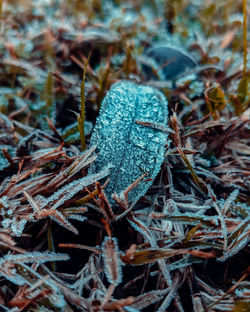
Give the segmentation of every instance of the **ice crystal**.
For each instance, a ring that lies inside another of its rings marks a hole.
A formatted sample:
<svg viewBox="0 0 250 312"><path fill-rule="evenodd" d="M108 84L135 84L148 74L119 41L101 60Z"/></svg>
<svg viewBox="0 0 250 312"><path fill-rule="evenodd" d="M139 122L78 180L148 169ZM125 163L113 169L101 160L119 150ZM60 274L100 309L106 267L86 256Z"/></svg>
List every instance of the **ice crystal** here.
<svg viewBox="0 0 250 312"><path fill-rule="evenodd" d="M235 290L235 293L237 297L246 299L250 302L250 298L248 298L247 298L247 294L249 294L250 288L250 284L249 283L247 284L246 282L246 286L249 286L245 288L240 288L239 290L239 288ZM240 285L241 287L245 285L242 282ZM249 297L249 295L248 296Z"/></svg>
<svg viewBox="0 0 250 312"><path fill-rule="evenodd" d="M196 212L197 214L198 215L203 214L206 210L210 209L210 206L206 205L200 206L201 205L197 205L190 203L180 203L176 202L177 205L180 210L186 212L190 211L191 212Z"/></svg>
<svg viewBox="0 0 250 312"><path fill-rule="evenodd" d="M119 194L124 190L133 182L147 172L147 178L154 179L158 173L164 158L164 147L167 141L167 133L137 123L136 121L142 121L161 125L164 127L167 123L168 112L167 107L167 101L164 96L160 92L153 88L136 84L132 82L123 81L114 84L106 96L102 104L100 111L100 115L97 119L96 125L91 140L91 145L97 145L96 151L98 155L97 159L90 168L91 172L97 172L108 164L111 164L113 168L110 173L110 182L105 189L109 199L114 192ZM144 195L152 183L152 180L138 184L129 194L129 199L134 202Z"/></svg>
<svg viewBox="0 0 250 312"><path fill-rule="evenodd" d="M10 228L15 235L17 236L21 236L25 226L27 222L27 220L18 216L14 214L15 212L15 207L19 205L21 203L17 200L12 200L7 196L3 196L0 200L0 208L1 206L0 212L1 220L1 224L5 229Z"/></svg>
<svg viewBox="0 0 250 312"><path fill-rule="evenodd" d="M67 229L71 231L75 234L78 234L78 230L68 221L60 211L56 210L54 214L50 216L52 220L53 220L59 224L59 225L63 226Z"/></svg>
<svg viewBox="0 0 250 312"><path fill-rule="evenodd" d="M192 81L189 87L190 89L189 94L191 99L201 95L204 89L204 82L202 81L194 80L196 81Z"/></svg>
<svg viewBox="0 0 250 312"><path fill-rule="evenodd" d="M11 219L7 219L9 218L2 220L1 225L2 223L3 228L9 228L11 225Z"/></svg>
<svg viewBox="0 0 250 312"><path fill-rule="evenodd" d="M77 214L71 214L73 215L69 215L68 218L71 219L76 220L82 222L86 221L87 219L88 218Z"/></svg>
<svg viewBox="0 0 250 312"><path fill-rule="evenodd" d="M93 146L93 147L87 150L68 168L66 172L68 176L72 176L76 173L80 171L80 170L88 165L93 161L94 161L97 156L93 156L93 153L96 147L97 146Z"/></svg>
<svg viewBox="0 0 250 312"><path fill-rule="evenodd" d="M53 306L57 308L63 308L65 305L65 301L64 297L59 290L58 291L51 294L48 298Z"/></svg>
<svg viewBox="0 0 250 312"><path fill-rule="evenodd" d="M27 220L25 219L19 219L19 220L15 217L13 217L11 221L11 228L13 232L16 236L21 236L25 226L27 222Z"/></svg>
<svg viewBox="0 0 250 312"><path fill-rule="evenodd" d="M203 221L204 221L204 226L211 226L211 222L216 226L218 226L219 222L218 220L218 216L212 216L200 215L196 213L188 212L180 214L173 213L171 214L166 214L166 217L168 217L172 220L185 223L188 224L195 225L200 222Z"/></svg>
<svg viewBox="0 0 250 312"><path fill-rule="evenodd" d="M6 166L7 168L9 164L7 160L3 155L1 151L0 153L0 170L2 170L6 168Z"/></svg>
<svg viewBox="0 0 250 312"><path fill-rule="evenodd" d="M1 204L4 208L8 208L9 206L9 198L6 196L2 196L2 198L0 198L0 206Z"/></svg>

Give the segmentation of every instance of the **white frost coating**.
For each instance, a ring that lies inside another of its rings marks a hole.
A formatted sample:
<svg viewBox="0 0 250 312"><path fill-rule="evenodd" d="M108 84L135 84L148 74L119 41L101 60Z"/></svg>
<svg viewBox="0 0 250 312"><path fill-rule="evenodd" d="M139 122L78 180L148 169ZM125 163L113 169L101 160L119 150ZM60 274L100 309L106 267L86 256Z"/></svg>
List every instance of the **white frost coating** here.
<svg viewBox="0 0 250 312"><path fill-rule="evenodd" d="M9 228L11 225L11 219L4 219L1 223L4 229L5 228Z"/></svg>
<svg viewBox="0 0 250 312"><path fill-rule="evenodd" d="M242 298L249 302L250 302L249 295L246 295L250 293L249 292L250 284L247 284L249 285L245 285L249 287L247 288L243 288L237 289L235 290L235 294L238 298ZM242 287L242 284L239 285Z"/></svg>
<svg viewBox="0 0 250 312"><path fill-rule="evenodd" d="M140 233L143 237L144 238L150 243L151 247L158 247L157 243L154 237L146 230L147 228L147 226L141 221L140 221L134 217L134 220L142 226L138 226L134 221L128 219L128 221L133 228Z"/></svg>
<svg viewBox="0 0 250 312"><path fill-rule="evenodd" d="M217 261L223 262L229 258L230 258L236 254L248 244L250 239L249 234L247 236L246 232L249 232L250 228L250 226L249 225L245 232L243 232L238 238L236 244L235 242L235 246L228 250L229 251L224 252L223 256L222 256L219 258L217 258Z"/></svg>
<svg viewBox="0 0 250 312"><path fill-rule="evenodd" d="M52 261L64 261L69 260L69 256L67 254L50 252L29 252L25 254L9 255L5 255L0 261L0 265L4 263L6 261L13 263L27 263L36 262L40 264L45 262Z"/></svg>
<svg viewBox="0 0 250 312"><path fill-rule="evenodd" d="M17 285L21 285L28 284L32 286L27 279L18 274L14 265L16 264L33 263L35 262L41 264L45 262L52 261L64 261L69 260L69 256L66 254L50 252L35 252L31 253L12 255L7 255L3 256L0 260L0 276L2 276Z"/></svg>
<svg viewBox="0 0 250 312"><path fill-rule="evenodd" d="M190 256L189 258L184 258L180 260L174 262L169 265L169 270L170 272L178 269L182 269L197 263L202 263L202 260L196 259L194 258L193 260Z"/></svg>
<svg viewBox="0 0 250 312"><path fill-rule="evenodd" d="M234 236L240 229L248 225L249 228L250 218L250 216L248 216L248 217L243 220L244 221L240 220L238 221L243 221L231 232L230 237Z"/></svg>
<svg viewBox="0 0 250 312"><path fill-rule="evenodd" d="M6 196L2 196L2 198L0 198L0 205L1 203L4 208L8 208L9 207L9 203L10 201L8 197Z"/></svg>
<svg viewBox="0 0 250 312"><path fill-rule="evenodd" d="M224 214L225 215L227 211L234 202L236 199L239 193L239 190L237 189L233 191L230 195L225 202L225 203L222 210L222 214Z"/></svg>
<svg viewBox="0 0 250 312"><path fill-rule="evenodd" d="M77 214L73 214L71 215L70 215L66 218L76 220L82 222L86 221L87 219L88 218Z"/></svg>
<svg viewBox="0 0 250 312"><path fill-rule="evenodd" d="M166 259L160 259L158 260L157 260L159 267L168 286L171 286L172 284L172 279L170 273L169 266L166 262Z"/></svg>
<svg viewBox="0 0 250 312"><path fill-rule="evenodd" d="M47 296L47 297L53 306L58 308L62 308L64 307L66 303L62 294L59 288L57 287L52 279L47 279L45 278L43 282L43 284L47 285L52 291L52 293ZM31 267L22 263L23 270L26 270L27 272L31 272L34 276L38 278L38 280L42 280L44 277ZM36 284L33 284L32 282L31 288L35 289ZM43 266L43 270L45 268L47 268Z"/></svg>
<svg viewBox="0 0 250 312"><path fill-rule="evenodd" d="M135 301L131 306L131 307L135 307L141 310L142 309L148 307L149 305L159 301L163 298L163 296L169 293L171 289L171 287L168 287L168 288L161 290L154 290L135 297Z"/></svg>
<svg viewBox="0 0 250 312"><path fill-rule="evenodd" d="M105 237L103 244L103 258L105 266L105 273L108 280L111 284L117 285L122 281L122 277L121 262L119 255L119 250L117 240L114 238L109 237Z"/></svg>
<svg viewBox="0 0 250 312"><path fill-rule="evenodd" d="M91 174L87 176L80 179L75 180L72 182L66 185L61 188L47 199L41 208L41 209L47 206L48 204L56 201L56 202L53 207L53 209L55 209L62 205L64 202L72 198L73 196L79 192L85 187L100 179L101 179L107 176L109 172L109 166L104 169L96 174Z"/></svg>
<svg viewBox="0 0 250 312"><path fill-rule="evenodd" d="M97 157L93 157L93 155L92 155L96 147L94 146L89 149L85 151L84 152L80 157L81 158L76 159L66 171L66 174L67 172L68 176L71 176L78 172L83 168L87 166L90 162L96 158Z"/></svg>
<svg viewBox="0 0 250 312"><path fill-rule="evenodd" d="M170 217L174 220L176 217L176 221L183 223L193 224L196 225L201 220L208 221L212 221L217 227L219 224L219 217L217 216L211 216L201 215L197 213L187 212L180 214L172 213L171 215L170 213L165 215ZM183 219L186 217L191 218L191 220L189 220ZM203 226L206 227L206 225L204 222Z"/></svg>
<svg viewBox="0 0 250 312"><path fill-rule="evenodd" d="M171 302L173 298L176 293L177 289L176 285L172 286L170 291L159 308L158 309L159 312L165 312Z"/></svg>
<svg viewBox="0 0 250 312"><path fill-rule="evenodd" d="M21 236L25 226L27 222L27 221L28 220L24 219L17 220L17 218L15 217L11 219L11 228L13 232L16 236Z"/></svg>
<svg viewBox="0 0 250 312"><path fill-rule="evenodd" d="M114 84L104 99L101 106L100 112L91 140L91 145L97 145L96 152L98 156L97 160L91 165L90 172L97 172L101 169L109 164L114 165L110 172L110 183L106 186L105 191L111 203L115 204L112 198L112 194L116 193L119 195L132 183L146 173L146 177L153 180L140 183L129 193L129 201L135 202L146 193L159 171L164 158L165 148L167 141L167 135L168 131L161 131L166 128L168 115L167 101L163 94L155 88L136 84L128 81L122 81ZM141 121L151 124L158 125L158 129L137 123Z"/></svg>

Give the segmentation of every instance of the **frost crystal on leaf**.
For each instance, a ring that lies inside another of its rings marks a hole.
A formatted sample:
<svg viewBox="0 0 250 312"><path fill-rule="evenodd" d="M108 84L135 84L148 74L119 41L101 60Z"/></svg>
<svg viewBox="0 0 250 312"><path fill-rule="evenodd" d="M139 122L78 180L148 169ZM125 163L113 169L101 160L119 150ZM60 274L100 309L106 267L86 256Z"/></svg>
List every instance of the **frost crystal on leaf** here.
<svg viewBox="0 0 250 312"><path fill-rule="evenodd" d="M139 178L145 173L147 173L146 179L153 179L150 181L142 182L129 192L129 200L134 202L144 195L152 183L152 181L157 175L164 159L165 145L167 141L167 133L149 126L139 124L138 121L160 125L163 129L167 124L168 112L167 105L167 101L161 92L151 87L139 85L132 82L122 81L113 85L103 101L93 134L91 140L91 145L97 145L96 151L98 157L89 170L92 172L98 172L108 164L112 165L110 176L110 181L105 190L110 200L113 193L119 194L123 191L133 182Z"/></svg>

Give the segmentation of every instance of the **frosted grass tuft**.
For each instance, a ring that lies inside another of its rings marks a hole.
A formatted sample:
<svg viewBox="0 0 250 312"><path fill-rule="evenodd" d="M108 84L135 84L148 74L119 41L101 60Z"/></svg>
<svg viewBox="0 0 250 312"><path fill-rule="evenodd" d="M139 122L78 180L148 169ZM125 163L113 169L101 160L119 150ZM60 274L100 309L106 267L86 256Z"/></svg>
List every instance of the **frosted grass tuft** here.
<svg viewBox="0 0 250 312"><path fill-rule="evenodd" d="M246 234L245 232L241 234L238 238L236 243L234 244L236 245L225 252L224 253L220 258L217 258L217 261L222 262L223 262L232 257L245 247L249 242L250 240L249 231L250 233L250 225L248 228L248 233Z"/></svg>
<svg viewBox="0 0 250 312"><path fill-rule="evenodd" d="M109 168L107 167L101 171L95 174L90 174L87 176L80 179L75 180L72 182L64 186L57 191L47 199L41 208L41 209L45 207L52 202L56 202L53 207L53 209L55 209L61 206L66 201L70 199L76 194L82 190L85 187L93 183L98 180L103 178L107 176L109 172Z"/></svg>
<svg viewBox="0 0 250 312"><path fill-rule="evenodd" d="M55 261L66 261L70 259L68 255L66 254L50 252L29 252L25 254L19 254L13 255L11 254L3 256L0 260L0 276L3 276L10 281L15 284L18 285L30 284L29 281L19 274L18 273L16 268L15 265L19 265L17 264L23 265L26 263L36 263L41 264L46 262Z"/></svg>

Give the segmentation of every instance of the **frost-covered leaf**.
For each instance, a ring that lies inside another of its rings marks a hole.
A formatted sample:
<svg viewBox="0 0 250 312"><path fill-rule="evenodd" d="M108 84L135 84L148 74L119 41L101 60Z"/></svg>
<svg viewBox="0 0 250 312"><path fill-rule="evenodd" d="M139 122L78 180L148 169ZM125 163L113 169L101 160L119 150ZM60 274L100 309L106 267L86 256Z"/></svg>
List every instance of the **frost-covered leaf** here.
<svg viewBox="0 0 250 312"><path fill-rule="evenodd" d="M167 133L151 128L140 125L135 121L149 122L155 124L166 125L168 116L167 101L161 93L153 88L135 84L127 81L115 83L103 101L93 134L91 140L91 145L97 145L96 151L98 157L91 167L91 172L97 172L108 164L112 166L110 174L110 182L104 190L110 200L114 192L119 193L126 189L130 184L147 172L147 178L154 180L159 171L164 158L165 145L167 141ZM129 196L130 201L135 202L145 193L152 183L152 181L147 181L140 184L130 191Z"/></svg>

